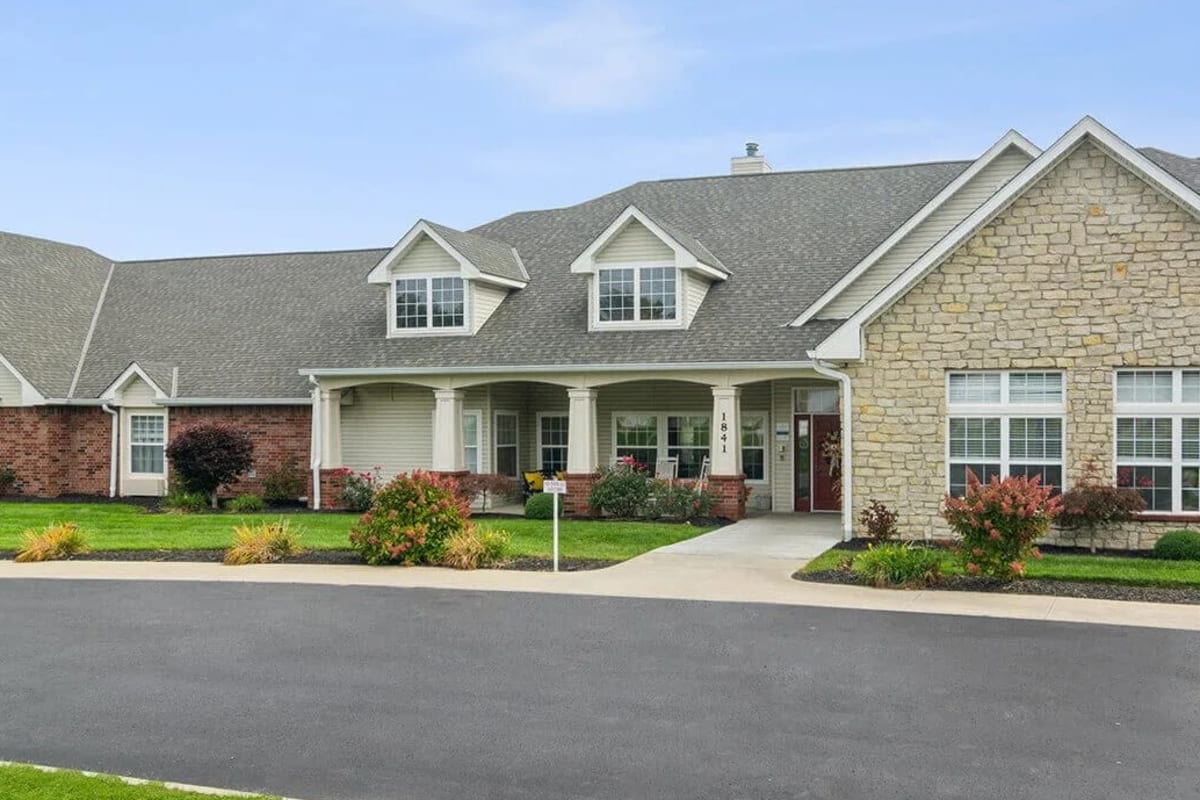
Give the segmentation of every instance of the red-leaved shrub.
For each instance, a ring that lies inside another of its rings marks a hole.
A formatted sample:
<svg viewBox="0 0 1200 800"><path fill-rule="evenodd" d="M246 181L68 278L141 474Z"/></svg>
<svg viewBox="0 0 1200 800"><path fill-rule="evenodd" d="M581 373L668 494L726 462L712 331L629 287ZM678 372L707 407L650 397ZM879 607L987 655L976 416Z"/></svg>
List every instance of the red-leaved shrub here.
<svg viewBox="0 0 1200 800"><path fill-rule="evenodd" d="M968 574L1010 580L1023 575L1025 561L1041 556L1033 545L1035 540L1045 535L1061 509L1061 496L1055 495L1051 487L1041 486L1040 475L1033 478L1020 477L994 478L984 485L968 470L966 495L962 498L944 497L942 515L961 538L959 553Z"/></svg>
<svg viewBox="0 0 1200 800"><path fill-rule="evenodd" d="M367 564L374 565L393 563L417 564L438 563L444 554L448 538L467 529L470 511L467 501L459 492L457 482L454 478L418 470L410 474L402 473L376 491L370 509L353 525L349 538L352 546Z"/></svg>

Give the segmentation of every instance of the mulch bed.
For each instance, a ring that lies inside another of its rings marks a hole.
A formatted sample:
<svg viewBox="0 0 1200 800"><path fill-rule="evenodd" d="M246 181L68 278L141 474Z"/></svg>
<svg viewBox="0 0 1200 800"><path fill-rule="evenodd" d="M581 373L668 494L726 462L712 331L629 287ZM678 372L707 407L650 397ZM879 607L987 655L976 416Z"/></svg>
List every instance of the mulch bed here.
<svg viewBox="0 0 1200 800"><path fill-rule="evenodd" d="M96 551L75 556L67 560L80 561L192 562L205 563L221 563L225 551L218 549L196 549L192 550L146 550ZM328 565L359 565L363 562L353 550L311 550L302 555L284 559L277 563ZM553 561L548 558L522 557L510 560L492 568L507 570L538 571L553 571ZM571 572L600 569L614 565L617 561L586 559L560 559L559 570ZM0 551L0 560L9 560L15 555L15 551Z"/></svg>
<svg viewBox="0 0 1200 800"><path fill-rule="evenodd" d="M981 577L961 576L949 576L941 584L925 587L929 590L987 592L1013 594L1042 595L1096 599L1184 604L1200 604L1200 588L1174 588L1131 586L1115 584L1037 579L1028 579L1006 582ZM822 583L863 586L853 574L846 571L831 570L811 573L796 572L793 577L798 580Z"/></svg>

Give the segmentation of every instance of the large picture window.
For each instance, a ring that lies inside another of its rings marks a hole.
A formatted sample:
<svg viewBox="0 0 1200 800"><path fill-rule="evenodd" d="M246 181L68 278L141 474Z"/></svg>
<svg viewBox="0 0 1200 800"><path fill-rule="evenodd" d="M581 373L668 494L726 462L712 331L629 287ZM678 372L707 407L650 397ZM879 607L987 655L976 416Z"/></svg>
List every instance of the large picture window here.
<svg viewBox="0 0 1200 800"><path fill-rule="evenodd" d="M1142 495L1148 511L1164 513L1200 513L1200 370L1153 369L1117 371L1115 390L1115 445L1117 486L1137 489Z"/></svg>
<svg viewBox="0 0 1200 800"><path fill-rule="evenodd" d="M165 429L166 419L164 414L131 414L129 418L130 422L130 472L134 474L143 474L162 475L165 471Z"/></svg>
<svg viewBox="0 0 1200 800"><path fill-rule="evenodd" d="M553 415L547 414L540 417L539 428L540 468L544 474L553 474L566 471L569 417L565 415Z"/></svg>
<svg viewBox="0 0 1200 800"><path fill-rule="evenodd" d="M465 328L466 317L465 284L461 277L409 277L397 279L394 284L395 299L394 328L399 331L450 330Z"/></svg>
<svg viewBox="0 0 1200 800"><path fill-rule="evenodd" d="M969 472L985 483L994 477L1017 476L1040 476L1043 483L1061 491L1064 479L1064 460L1065 410L1063 376L1056 372L949 373L947 382L948 429L947 433L948 489L953 497L965 494Z"/></svg>
<svg viewBox="0 0 1200 800"><path fill-rule="evenodd" d="M700 475L704 460L711 457L712 433L711 415L703 412L661 412L647 413L619 412L613 415L613 442L615 459L631 458L648 469L654 469L661 458L677 458L677 477L694 479ZM766 415L761 413L742 414L742 448L743 470L748 480L761 481L766 479L767 441Z"/></svg>
<svg viewBox="0 0 1200 800"><path fill-rule="evenodd" d="M637 322L669 322L677 319L678 309L678 270L673 266L631 266L603 268L597 272L598 320L602 323Z"/></svg>

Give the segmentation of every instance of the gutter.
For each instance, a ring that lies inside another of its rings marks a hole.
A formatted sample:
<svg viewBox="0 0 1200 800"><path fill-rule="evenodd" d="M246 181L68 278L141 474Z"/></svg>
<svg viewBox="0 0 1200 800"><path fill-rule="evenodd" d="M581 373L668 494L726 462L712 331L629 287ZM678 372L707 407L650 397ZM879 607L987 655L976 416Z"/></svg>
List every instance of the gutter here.
<svg viewBox="0 0 1200 800"><path fill-rule="evenodd" d="M813 369L819 374L838 381L841 387L842 447L842 503L843 541L850 541L853 536L853 520L852 441L852 404L851 383L849 375L834 369L829 363L814 359Z"/></svg>
<svg viewBox="0 0 1200 800"><path fill-rule="evenodd" d="M322 502L320 479L323 434L322 425L322 418L321 397L318 380L314 375L308 375L309 382L313 385L311 402L312 408L312 448L311 465L313 485L312 496L314 510L320 511Z"/></svg>
<svg viewBox="0 0 1200 800"><path fill-rule="evenodd" d="M117 475L119 450L118 445L119 413L105 402L100 408L106 413L112 416L110 455L109 498L115 497L117 492Z"/></svg>
<svg viewBox="0 0 1200 800"><path fill-rule="evenodd" d="M802 361L744 362L672 362L657 364L585 364L541 365L418 367L324 368L305 368L298 371L300 375L326 377L410 375L486 374L501 374L517 372L541 373L584 372L648 372L705 370L738 371L780 369L804 369L815 368L815 360Z"/></svg>
<svg viewBox="0 0 1200 800"><path fill-rule="evenodd" d="M311 398L231 398L209 397L180 398L172 397L171 398L156 400L154 404L167 407L178 406L286 406L307 405L311 404Z"/></svg>

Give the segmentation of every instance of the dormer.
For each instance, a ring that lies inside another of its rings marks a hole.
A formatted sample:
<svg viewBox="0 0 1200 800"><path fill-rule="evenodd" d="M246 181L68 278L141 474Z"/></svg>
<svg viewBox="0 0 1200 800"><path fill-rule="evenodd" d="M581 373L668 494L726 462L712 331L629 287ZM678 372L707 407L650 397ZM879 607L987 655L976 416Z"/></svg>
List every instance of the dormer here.
<svg viewBox="0 0 1200 800"><path fill-rule="evenodd" d="M474 335L511 291L526 287L529 277L515 248L505 243L420 219L368 274L368 282L388 286L388 337L459 335Z"/></svg>
<svg viewBox="0 0 1200 800"><path fill-rule="evenodd" d="M615 218L570 265L571 272L588 275L589 330L611 330L687 328L701 305L711 285L729 278L729 271L705 246L692 236L630 205Z"/></svg>

